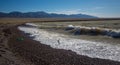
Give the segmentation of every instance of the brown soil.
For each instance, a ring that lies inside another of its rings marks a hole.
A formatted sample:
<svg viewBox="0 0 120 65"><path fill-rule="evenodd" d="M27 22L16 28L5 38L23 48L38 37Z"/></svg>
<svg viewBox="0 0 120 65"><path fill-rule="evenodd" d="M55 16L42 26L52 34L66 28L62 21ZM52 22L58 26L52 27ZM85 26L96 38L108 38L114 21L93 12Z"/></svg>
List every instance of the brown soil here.
<svg viewBox="0 0 120 65"><path fill-rule="evenodd" d="M101 59L95 58L91 58L86 56L78 55L75 53L69 50L58 49L54 49L47 45L42 44L39 42L33 40L27 36L22 32L17 29L17 26L9 26L6 28L6 25L2 25L5 26L5 29L4 27L0 27L4 29L1 29L1 31L2 32L1 37L0 37L2 42L0 42L0 58L0 65L120 65L120 62L116 62L114 61ZM22 40L18 39L21 38L22 38ZM1 49L1 48L5 48L3 49Z"/></svg>
<svg viewBox="0 0 120 65"><path fill-rule="evenodd" d="M22 59L17 57L16 54L11 51L8 45L8 39L12 36L13 32L12 34L12 29L11 28L16 25L12 24L0 24L0 65L29 65L29 63L25 62L22 61Z"/></svg>

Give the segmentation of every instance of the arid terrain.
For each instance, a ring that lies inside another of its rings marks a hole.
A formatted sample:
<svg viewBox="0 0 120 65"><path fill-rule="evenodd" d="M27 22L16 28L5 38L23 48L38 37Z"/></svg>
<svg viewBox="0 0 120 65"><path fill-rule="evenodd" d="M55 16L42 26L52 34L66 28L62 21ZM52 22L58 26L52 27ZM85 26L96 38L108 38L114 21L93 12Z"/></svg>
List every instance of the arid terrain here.
<svg viewBox="0 0 120 65"><path fill-rule="evenodd" d="M27 22L45 22L49 21L49 23L56 24L56 22L52 22L50 21L62 21L59 19L28 19L10 18L1 18L0 21L0 65L120 65L120 62L109 60L96 58L92 58L85 56L76 54L76 53L70 50L58 49L53 48L48 45L41 44L40 42L35 41L31 38L27 36L28 35L17 29L19 28L16 27L23 25ZM113 22L111 23L107 23L106 21L107 20L102 20L106 22L101 23L100 20L97 24L103 25L102 24L107 24L104 27L109 28L114 28L119 29L119 22L120 20L115 20L115 23L112 19ZM102 41L100 40L106 41L106 40L103 40L103 39L100 35L96 40L96 36L90 36L88 37L84 36L78 37L78 36L74 38L77 38L91 40ZM96 23L97 22L87 21L82 23L78 25L91 26L98 26L100 25L96 25ZM110 42L114 40L114 42L118 44L119 43L119 39L115 40L113 39L109 39L105 37L104 39L107 39L107 41L108 42ZM57 32L60 33L62 32L58 30L54 30ZM62 24L59 22L59 23L57 22L57 24ZM78 24L77 22L72 25L77 24ZM73 20L68 20L69 21L73 21L74 22ZM62 20L63 21L67 21L67 20ZM63 33L62 31L63 34L65 34L67 33ZM75 21L77 20L75 19L74 19ZM70 37L75 37L73 36L72 36ZM93 23L88 23L91 22ZM107 25L108 24L109 24L109 26ZM114 22L114 25L113 23ZM88 25L89 24L91 25Z"/></svg>

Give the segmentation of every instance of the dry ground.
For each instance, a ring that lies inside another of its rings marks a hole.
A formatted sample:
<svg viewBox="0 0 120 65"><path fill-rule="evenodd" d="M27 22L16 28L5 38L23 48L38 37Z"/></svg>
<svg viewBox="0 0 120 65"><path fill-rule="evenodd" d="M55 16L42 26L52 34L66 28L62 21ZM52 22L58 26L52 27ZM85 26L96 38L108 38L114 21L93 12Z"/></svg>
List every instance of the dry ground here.
<svg viewBox="0 0 120 65"><path fill-rule="evenodd" d="M74 21L97 21L110 20L120 20L120 18L105 18L95 19L97 18L93 19L88 19L74 18L0 18L0 23L19 23L32 22L56 22L61 21L59 22L63 22L67 21L65 22Z"/></svg>
<svg viewBox="0 0 120 65"><path fill-rule="evenodd" d="M23 33L16 29L16 26L23 24L27 22L38 22L42 21L42 22L46 21L50 21L54 20L54 18L52 19L43 19L27 18L0 18L0 65L120 65L120 62L118 62L107 60L94 58L90 58L85 56L78 55L75 53L69 50L58 49L54 49L49 46L40 44L41 43L32 40L23 34ZM18 41L17 38L19 37L23 37L25 39L22 41ZM56 19L55 20L56 22Z"/></svg>

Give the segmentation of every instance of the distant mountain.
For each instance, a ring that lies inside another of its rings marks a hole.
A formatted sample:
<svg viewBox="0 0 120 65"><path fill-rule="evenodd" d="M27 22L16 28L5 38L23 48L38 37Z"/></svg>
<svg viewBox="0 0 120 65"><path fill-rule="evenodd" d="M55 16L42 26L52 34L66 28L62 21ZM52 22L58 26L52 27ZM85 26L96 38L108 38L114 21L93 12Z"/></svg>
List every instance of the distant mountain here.
<svg viewBox="0 0 120 65"><path fill-rule="evenodd" d="M0 12L0 18L6 18L4 17L15 18L97 18L97 17L89 15L83 14L74 14L70 15L62 14L51 13L47 13L43 11L37 12L27 12L25 13L19 12L15 11L17 12L12 12L8 13Z"/></svg>

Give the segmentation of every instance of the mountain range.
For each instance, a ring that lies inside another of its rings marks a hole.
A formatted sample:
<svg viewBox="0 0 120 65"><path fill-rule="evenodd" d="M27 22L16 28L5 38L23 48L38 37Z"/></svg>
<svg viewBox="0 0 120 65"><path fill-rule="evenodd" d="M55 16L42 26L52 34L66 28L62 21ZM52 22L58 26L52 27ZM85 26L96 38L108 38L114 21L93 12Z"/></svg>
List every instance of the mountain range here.
<svg viewBox="0 0 120 65"><path fill-rule="evenodd" d="M49 13L44 12L44 11L34 12L30 12L22 13L24 12L13 11L15 12L3 13L5 12L0 12L0 18L8 18L6 17L13 18L99 18L94 16L83 14L73 14L69 15L63 14Z"/></svg>

